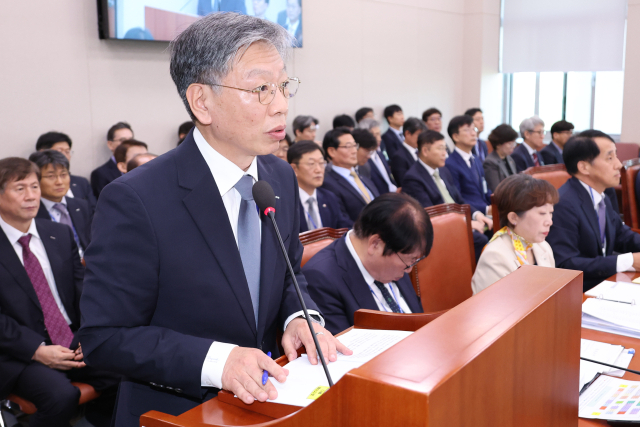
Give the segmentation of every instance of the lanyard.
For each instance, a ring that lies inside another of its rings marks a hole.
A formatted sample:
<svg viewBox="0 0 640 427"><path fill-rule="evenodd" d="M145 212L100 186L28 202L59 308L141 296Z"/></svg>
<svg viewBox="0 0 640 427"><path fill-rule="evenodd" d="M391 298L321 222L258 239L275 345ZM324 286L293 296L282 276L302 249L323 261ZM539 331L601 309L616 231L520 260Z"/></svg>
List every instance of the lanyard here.
<svg viewBox="0 0 640 427"><path fill-rule="evenodd" d="M383 307L386 312L392 312L386 308L385 302L380 300L376 294L371 286L369 286L371 292L374 297L378 302L381 307ZM404 313L404 312L397 298L392 286L389 286L390 289L393 297L400 311L400 313Z"/></svg>
<svg viewBox="0 0 640 427"><path fill-rule="evenodd" d="M605 248L606 242L606 236L603 236L602 230L600 226L599 216L597 221L598 225L599 235L602 236L601 240L603 256L604 256L606 252ZM594 206L594 211L596 208L595 201L592 188L590 187L589 186L590 193L591 199L592 197L592 202ZM598 217L598 213L596 209L596 213Z"/></svg>

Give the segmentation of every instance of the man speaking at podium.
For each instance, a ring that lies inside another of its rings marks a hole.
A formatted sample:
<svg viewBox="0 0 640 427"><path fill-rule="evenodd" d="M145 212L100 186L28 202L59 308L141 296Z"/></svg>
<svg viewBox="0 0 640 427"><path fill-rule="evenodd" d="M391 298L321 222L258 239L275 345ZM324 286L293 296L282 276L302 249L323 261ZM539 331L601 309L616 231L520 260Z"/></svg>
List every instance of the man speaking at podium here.
<svg viewBox="0 0 640 427"><path fill-rule="evenodd" d="M292 167L271 155L284 137L289 98L297 92L298 80L287 76L284 61L292 40L284 28L268 21L234 13L214 13L194 23L172 43L170 72L182 99L196 126L179 147L120 178L104 188L94 217L93 240L86 253L87 270L81 308L83 315L80 336L87 364L127 375L120 387L115 417L115 426L138 426L140 415L152 409L177 415L216 395L218 388L230 390L246 403L278 396L270 380L263 386L261 380L263 369L282 382L288 373L265 354L270 351L277 356L276 329L284 328L282 344L289 359L296 358L295 349L304 344L312 363L317 363L316 351L274 231L269 219L258 215L251 189L257 179L270 183L277 197L275 218L310 313L326 360L336 361L336 351L351 353L321 326L325 323L307 292L306 280L299 272L303 249L299 241L299 193Z"/></svg>

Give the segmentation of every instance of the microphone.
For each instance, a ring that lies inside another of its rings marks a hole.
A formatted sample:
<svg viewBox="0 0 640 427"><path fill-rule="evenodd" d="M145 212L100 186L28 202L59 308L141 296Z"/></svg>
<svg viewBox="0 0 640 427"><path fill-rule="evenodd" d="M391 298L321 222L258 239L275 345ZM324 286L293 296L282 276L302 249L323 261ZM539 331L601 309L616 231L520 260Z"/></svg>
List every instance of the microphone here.
<svg viewBox="0 0 640 427"><path fill-rule="evenodd" d="M589 362L602 365L624 371L640 375L640 371L633 370L606 363L598 361L583 357L580 357L580 359Z"/></svg>
<svg viewBox="0 0 640 427"><path fill-rule="evenodd" d="M320 347L315 333L300 289L277 225L275 218L275 207L276 201L274 191L268 182L262 180L255 183L252 188L252 195L260 211L271 219L285 260L302 308L305 317L325 373L330 387L334 385L329 372L324 356Z"/></svg>

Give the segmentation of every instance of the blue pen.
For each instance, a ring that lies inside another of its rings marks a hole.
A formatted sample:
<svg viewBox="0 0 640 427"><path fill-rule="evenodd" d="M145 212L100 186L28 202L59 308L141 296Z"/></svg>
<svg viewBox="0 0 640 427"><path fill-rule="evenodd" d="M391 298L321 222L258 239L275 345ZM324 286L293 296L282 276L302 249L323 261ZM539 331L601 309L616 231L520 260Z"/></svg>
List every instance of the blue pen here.
<svg viewBox="0 0 640 427"><path fill-rule="evenodd" d="M267 379L268 381L268 375L269 377L267 370L264 370L263 372L262 381L262 385L266 385ZM271 357L271 352L268 352L267 355L269 357Z"/></svg>

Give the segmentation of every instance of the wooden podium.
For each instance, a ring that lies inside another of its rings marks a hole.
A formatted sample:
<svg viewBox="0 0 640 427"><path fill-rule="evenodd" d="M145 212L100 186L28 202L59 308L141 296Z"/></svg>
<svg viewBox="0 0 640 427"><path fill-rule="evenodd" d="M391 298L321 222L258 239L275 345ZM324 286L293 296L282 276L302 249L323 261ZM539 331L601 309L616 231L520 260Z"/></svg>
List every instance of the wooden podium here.
<svg viewBox="0 0 640 427"><path fill-rule="evenodd" d="M145 427L264 426L472 426L565 427L578 425L578 395L582 289L582 272L568 270L524 266L512 274L421 327L431 319L428 315L393 315L406 318L411 328L418 328L415 333L359 368L352 370L315 402L292 413L273 403L244 404L236 399L234 404L225 403L221 395L177 417L152 410L141 417L140 425ZM366 327L381 329L401 328L400 320L388 321L388 315L381 314L377 323L369 313Z"/></svg>

